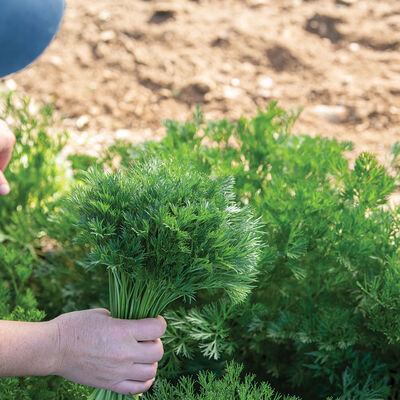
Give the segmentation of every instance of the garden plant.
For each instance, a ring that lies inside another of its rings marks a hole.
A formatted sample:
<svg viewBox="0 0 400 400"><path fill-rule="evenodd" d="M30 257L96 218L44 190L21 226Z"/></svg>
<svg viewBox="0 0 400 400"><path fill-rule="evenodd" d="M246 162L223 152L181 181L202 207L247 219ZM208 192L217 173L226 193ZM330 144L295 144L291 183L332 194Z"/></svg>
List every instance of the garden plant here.
<svg viewBox="0 0 400 400"><path fill-rule="evenodd" d="M248 233L257 230L253 244L261 252L257 266L249 264L249 274L237 290L220 284L182 289L182 299L175 299L162 314L167 318L168 330L163 340L166 354L159 368L160 377L143 399L217 399L221 392L226 399L279 399L278 392L305 399L392 400L399 397L400 363L397 354L400 344L399 209L389 205L388 198L396 189L399 146L395 145L386 165L380 165L372 154L362 152L351 166L345 157L352 144L325 138L290 133L298 113L288 113L273 103L252 118L206 122L198 109L190 122L165 121L166 135L162 140L135 145L118 141L98 159L76 154L66 160L60 155L67 135L55 135L49 106L33 114L28 101L7 94L1 104L0 116L7 119L17 136L17 147L6 176L12 185L11 195L0 199L0 318L35 321L52 318L63 312L96 307L111 307L113 315L131 311L127 297L116 295L112 271L125 274L124 268L139 266L138 274L149 266L138 250L124 248L115 255L107 230L127 223L139 233L116 229L117 235L129 235L132 247L138 234L144 244L151 214L137 221L125 207L123 215L106 214L113 208L98 201L105 181L110 191L125 182L122 193L131 190L129 182L136 182L140 188L135 199L140 203L147 197L161 206L170 200L172 206L158 216L165 233L174 234L176 257L186 261L191 241L183 227L193 226L194 220L185 220L195 209L179 214L175 201L178 191L169 190L159 199L161 182L172 187L183 180L189 186L199 181L194 197L185 192L192 207L201 207L205 188L211 190L209 198L216 218L228 222L230 217L222 210L236 198L237 217L244 218L250 208L256 217ZM0 378L0 399L88 399L94 390L54 377ZM134 317L160 312L153 303L145 310L145 301L131 312ZM64 199L77 183L82 188L66 207ZM231 360L243 366L244 374L256 374L256 378L239 378L240 367ZM147 193L140 182L152 182ZM150 271L156 282L160 269ZM127 264L121 260L128 253L132 255ZM104 252L97 251L95 246L104 246ZM86 237L85 243L72 239ZM194 263L183 263L191 270ZM168 169L175 172L166 176Z"/></svg>
<svg viewBox="0 0 400 400"><path fill-rule="evenodd" d="M181 298L193 300L199 291L212 291L215 297L218 290L226 292L233 303L238 303L244 300L254 284L258 257L261 247L258 235L260 226L248 207L238 208L234 202L233 181L229 178L213 179L175 162L172 158L168 163L155 160L136 165L124 173L109 173L93 168L88 174L83 187L77 187L71 196L72 212L76 214L78 230L78 242L89 247L88 267L106 267L109 275L109 294L111 315L116 318L129 319L155 318L162 313L168 305ZM89 399L123 399L122 395L99 389Z"/></svg>

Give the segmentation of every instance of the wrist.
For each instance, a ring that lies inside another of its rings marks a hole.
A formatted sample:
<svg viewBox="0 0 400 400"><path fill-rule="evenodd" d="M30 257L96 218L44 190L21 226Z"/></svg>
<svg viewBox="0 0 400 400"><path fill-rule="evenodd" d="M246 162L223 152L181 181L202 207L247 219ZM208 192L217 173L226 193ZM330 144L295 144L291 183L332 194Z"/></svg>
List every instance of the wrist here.
<svg viewBox="0 0 400 400"><path fill-rule="evenodd" d="M43 376L54 375L58 375L62 361L63 356L60 347L60 343L59 326L56 320L52 320L47 322L42 322L43 336L47 338L48 342L45 347L46 352L43 358L48 360L47 362L43 362L42 371L43 369Z"/></svg>
<svg viewBox="0 0 400 400"><path fill-rule="evenodd" d="M45 376L54 374L57 368L57 364L59 359L58 338L57 328L53 322L30 322L8 321L0 321L0 336L2 339L0 343L0 358L2 361L0 364L0 376Z"/></svg>

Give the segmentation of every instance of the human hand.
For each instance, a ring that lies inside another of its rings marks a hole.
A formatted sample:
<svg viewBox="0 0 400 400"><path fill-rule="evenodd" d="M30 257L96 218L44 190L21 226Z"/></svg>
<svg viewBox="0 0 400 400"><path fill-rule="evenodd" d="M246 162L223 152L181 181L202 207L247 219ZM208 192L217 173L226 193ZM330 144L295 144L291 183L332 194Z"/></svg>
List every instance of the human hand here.
<svg viewBox="0 0 400 400"><path fill-rule="evenodd" d="M9 185L3 173L7 166L11 158L12 153L15 142L15 136L10 130L7 125L4 121L0 120L0 196L7 195L10 190Z"/></svg>
<svg viewBox="0 0 400 400"><path fill-rule="evenodd" d="M58 350L59 358L56 362L54 374L84 385L110 390L123 394L136 394L146 392L154 382L158 364L163 355L163 347L160 338L166 331L166 322L161 316L156 319L130 320L114 319L106 309L94 309L64 314L52 320L58 330Z"/></svg>

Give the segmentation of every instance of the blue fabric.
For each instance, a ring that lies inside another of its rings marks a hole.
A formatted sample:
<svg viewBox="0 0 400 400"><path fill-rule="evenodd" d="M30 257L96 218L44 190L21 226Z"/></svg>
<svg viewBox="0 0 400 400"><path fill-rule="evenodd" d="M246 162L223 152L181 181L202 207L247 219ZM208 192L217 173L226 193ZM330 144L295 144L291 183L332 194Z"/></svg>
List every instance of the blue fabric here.
<svg viewBox="0 0 400 400"><path fill-rule="evenodd" d="M37 58L47 47L58 30L65 6L64 0L0 0L0 77L4 77L25 67Z"/></svg>

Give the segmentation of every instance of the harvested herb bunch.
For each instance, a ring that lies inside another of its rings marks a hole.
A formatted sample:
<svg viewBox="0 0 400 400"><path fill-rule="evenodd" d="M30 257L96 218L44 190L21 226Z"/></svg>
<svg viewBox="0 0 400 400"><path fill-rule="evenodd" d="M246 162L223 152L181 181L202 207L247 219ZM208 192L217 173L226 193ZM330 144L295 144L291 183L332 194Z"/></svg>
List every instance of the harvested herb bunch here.
<svg viewBox="0 0 400 400"><path fill-rule="evenodd" d="M235 203L232 178L210 178L172 160L167 163L154 159L148 162L137 164L125 172L114 173L93 169L87 173L85 186L76 188L71 197L71 203L78 218L79 242L89 246L90 250L88 267L105 266L109 275L110 312L113 317L127 319L138 319L159 316L170 303L180 298L193 300L199 290L225 291L233 302L239 302L245 299L255 281L257 262L260 248L259 221L254 218L249 208L239 208ZM124 397L111 397L107 391L97 390L92 398L98 400Z"/></svg>

